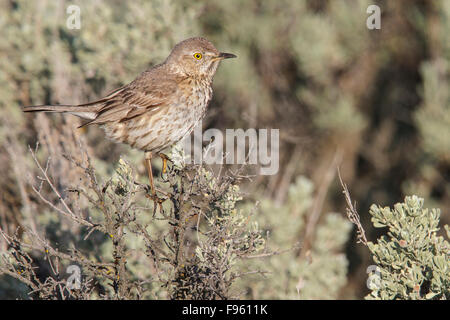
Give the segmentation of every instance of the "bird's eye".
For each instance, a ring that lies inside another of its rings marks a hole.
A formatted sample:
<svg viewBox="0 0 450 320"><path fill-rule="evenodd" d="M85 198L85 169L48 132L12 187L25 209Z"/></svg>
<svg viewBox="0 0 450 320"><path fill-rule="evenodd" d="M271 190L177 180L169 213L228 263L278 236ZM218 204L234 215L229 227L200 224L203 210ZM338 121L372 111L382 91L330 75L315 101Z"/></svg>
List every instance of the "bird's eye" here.
<svg viewBox="0 0 450 320"><path fill-rule="evenodd" d="M202 59L202 54L200 53L194 53L194 55L193 55L195 59L200 60Z"/></svg>

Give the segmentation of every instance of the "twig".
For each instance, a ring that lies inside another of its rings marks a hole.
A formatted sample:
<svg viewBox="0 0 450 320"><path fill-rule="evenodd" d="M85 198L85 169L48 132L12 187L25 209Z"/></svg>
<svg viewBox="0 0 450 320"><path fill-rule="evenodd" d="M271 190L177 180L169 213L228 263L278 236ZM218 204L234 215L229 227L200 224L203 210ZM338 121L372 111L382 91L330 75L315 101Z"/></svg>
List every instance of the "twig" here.
<svg viewBox="0 0 450 320"><path fill-rule="evenodd" d="M44 180L48 183L52 190L57 196L60 201L63 205L66 211L61 209L57 207L50 201L43 196L40 191L34 185L32 187L36 194L46 203L55 210L68 217L76 222L89 227L95 227L92 223L86 220L80 218L72 211L63 198L56 188L47 174L48 164L47 162L46 170L42 167L38 160L34 151L29 147L30 152L38 168L43 175L44 176Z"/></svg>
<svg viewBox="0 0 450 320"><path fill-rule="evenodd" d="M343 189L343 194L345 195L345 199L347 204L346 212L347 216L350 221L351 222L356 225L357 229L357 241L358 243L362 243L367 246L367 238L366 238L364 229L361 224L360 219L360 217L355 208L356 204L356 202L353 206L351 199L350 194L346 185L343 181L341 177L339 167L338 169L338 174L341 185Z"/></svg>

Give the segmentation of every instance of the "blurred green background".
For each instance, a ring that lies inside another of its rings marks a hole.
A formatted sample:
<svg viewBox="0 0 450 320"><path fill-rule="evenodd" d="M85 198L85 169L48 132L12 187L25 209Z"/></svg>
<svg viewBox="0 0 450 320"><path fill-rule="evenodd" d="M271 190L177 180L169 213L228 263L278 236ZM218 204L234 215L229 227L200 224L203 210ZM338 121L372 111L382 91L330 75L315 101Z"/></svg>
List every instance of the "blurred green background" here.
<svg viewBox="0 0 450 320"><path fill-rule="evenodd" d="M356 233L345 219L345 203L334 167L338 165L355 201L369 239L376 239L382 231L371 228L368 209L372 202L387 207L402 201L405 195L415 194L426 199L426 206L442 208L442 223L449 223L450 193L450 1L368 1L364 0L312 1L212 0L203 2L166 0L138 1L22 1L0 0L0 160L0 222L2 229L12 231L19 225L27 225L26 201L37 200L24 196L28 189L22 169L33 167L26 148L39 138L35 117L21 114L19 106L52 103L81 103L94 99L131 80L147 67L163 61L175 43L191 36L205 36L220 50L234 53L239 57L221 66L214 80L214 97L203 125L207 128L280 128L280 171L274 176L258 176L240 186L245 193L243 207L261 202L255 218L270 235L270 243L281 250L287 249L299 241L301 248L256 263L271 270L272 274L261 280L254 276L239 285L246 289L246 298L297 299L360 299L368 293L366 267L372 263L368 251L355 241ZM126 154L137 165L143 167L140 153L105 140L100 130L90 129L86 132L93 154L107 173L115 167L120 154ZM369 30L366 26L367 8L372 3L381 7L381 30ZM81 8L81 29L68 30L66 9L71 3ZM72 130L78 123L78 118L57 116L47 117L58 130Z"/></svg>

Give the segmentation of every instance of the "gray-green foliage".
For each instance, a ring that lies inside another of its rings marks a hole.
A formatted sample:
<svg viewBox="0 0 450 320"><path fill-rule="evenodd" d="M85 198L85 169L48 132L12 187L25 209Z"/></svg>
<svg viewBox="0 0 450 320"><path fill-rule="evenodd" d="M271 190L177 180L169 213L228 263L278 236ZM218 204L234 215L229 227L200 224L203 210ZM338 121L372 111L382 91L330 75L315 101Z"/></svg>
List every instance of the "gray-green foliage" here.
<svg viewBox="0 0 450 320"><path fill-rule="evenodd" d="M247 109L242 112L248 112L248 106L255 106L254 117L263 122L273 118L277 114L274 108L287 109L288 115L292 111L278 95L270 96L270 88L281 94L296 93L299 100L311 111L314 124L321 130L357 131L362 129L365 123L365 119L356 107L355 102L347 91L336 85L336 74L351 63L366 47L370 40L368 30L365 26L366 10L369 2L365 0L346 2L329 2L322 12L314 12L307 1L234 1L212 2L210 11L199 21L217 28L212 29L211 36L222 44L229 43L228 47L240 57L218 76L218 85L226 87L227 92L233 92ZM231 108L223 108L227 114L234 118L237 111L233 100L227 99L223 102ZM289 72L307 81L289 83L284 75ZM260 64L267 64L271 69L260 68ZM255 52L259 60L255 61Z"/></svg>
<svg viewBox="0 0 450 320"><path fill-rule="evenodd" d="M131 80L150 65L161 62L176 42L198 33L198 27L195 20L196 4L186 8L171 0L133 1L129 2L87 1L26 1L20 0L13 3L4 0L0 4L0 28L2 32L2 40L0 44L0 108L8 108L8 112L17 121L23 121L18 107L28 104L59 103L80 103L97 98L99 94L107 92ZM74 4L80 7L81 29L67 29L66 22L69 16L66 12L67 7Z"/></svg>
<svg viewBox="0 0 450 320"><path fill-rule="evenodd" d="M416 120L423 137L424 150L436 160L440 160L449 161L450 157L450 96L448 88L450 87L450 66L449 62L450 56L450 3L447 1L441 1L436 4L440 13L438 18L442 26L432 34L437 44L434 54L430 60L423 63L421 68L421 72L423 79L423 86L421 90L423 101L421 108L416 112ZM446 188L450 188L448 184Z"/></svg>
<svg viewBox="0 0 450 320"><path fill-rule="evenodd" d="M422 67L422 73L424 80L423 96L424 100L424 105L417 113L416 118L423 137L424 150L436 160L445 159L450 159L450 94L448 90L450 86L450 65L448 60L441 59L435 61L424 63Z"/></svg>
<svg viewBox="0 0 450 320"><path fill-rule="evenodd" d="M430 202L436 201L433 190L438 189L442 190L442 194L450 194L450 179L441 179L442 173L438 168L448 166L450 159L450 96L449 92L450 82L450 1L435 1L439 14L436 18L439 23L439 28L428 28L428 37L432 45L432 56L421 64L420 71L423 81L418 90L422 99L420 106L415 112L414 117L420 136L421 155L417 173L421 175L424 179L418 179L412 174L404 185L404 194L421 194Z"/></svg>
<svg viewBox="0 0 450 320"><path fill-rule="evenodd" d="M242 200L238 185L229 185L220 196L220 181L208 171L202 169L199 173L203 181L200 188L206 198L210 199L209 211L198 216L199 229L196 233L196 246L191 257L186 256L177 271L173 286L171 286L171 297L178 299L225 299L241 297L242 292L232 292L234 282L245 274L242 270L242 266L238 262L243 258L256 254L262 250L265 243L258 225L246 211L236 208L236 203Z"/></svg>
<svg viewBox="0 0 450 320"><path fill-rule="evenodd" d="M301 175L289 188L289 196L285 204L279 206L269 199L262 200L258 210L258 216L261 229L267 232L267 245L273 250L278 250L279 254L269 256L254 261L249 265L259 270L268 272L265 279L254 278L243 282L241 286L248 290L251 298L260 299L334 299L338 297L339 290L346 284L347 267L348 263L342 249L348 239L351 225L345 218L336 213L327 213L317 226L315 236L310 249L304 256L299 256L298 249L302 247L303 243L307 218L311 211L314 187L311 181Z"/></svg>
<svg viewBox="0 0 450 320"><path fill-rule="evenodd" d="M162 210L155 210L156 215L151 219L148 211L135 214L136 223L131 224L126 239L126 251L135 252L127 262L132 278L155 283L150 290L141 292L141 299L154 297L180 299L226 299L240 297L240 292L233 291L233 285L237 278L242 276L242 272L239 268L238 262L246 256L256 254L263 249L264 243L260 229L248 212L236 208L236 204L243 199L238 186L226 177L219 179L211 172L202 167L190 167L185 164L183 153L179 147L174 147L170 157L176 159L165 180L169 186L171 199L164 202ZM130 193L135 193L137 188L133 186L133 171L126 162L120 159L112 184L118 199L126 200ZM112 249L111 245L102 246L102 253L106 256L111 255ZM145 225L148 234L144 239L137 224ZM147 257L153 260L154 265L149 269L149 261L136 252L146 252Z"/></svg>
<svg viewBox="0 0 450 320"><path fill-rule="evenodd" d="M437 234L439 227L440 210L424 208L424 200L416 196L406 197L404 203L398 203L392 208L372 205L370 209L374 226L380 228L388 227L387 235L380 237L376 243L369 242L368 245L377 266L377 272L371 276L371 293L365 298L372 299L450 299L450 246L449 242ZM446 225L447 237L449 236L449 229Z"/></svg>
<svg viewBox="0 0 450 320"><path fill-rule="evenodd" d="M68 187L64 196L54 200L48 200L55 189L49 192L44 187L53 185L54 177L46 175L44 169L39 169L45 177L43 187L35 191L54 214L51 219L40 219L36 231L24 227L22 236L17 233L7 234L0 228L0 233L10 246L0 253L0 287L10 291L11 284L16 283L16 291L11 296L27 295L39 299L148 299L228 299L241 297L241 292L233 290L234 282L245 275L238 262L248 256L253 256L264 248L264 240L257 224L247 212L236 208L236 204L242 197L233 177L229 176L216 177L212 172L200 166L178 164L169 168L164 178L164 202L158 204L148 199L149 188L137 182L136 171L121 158L112 178L105 181L97 175L88 155L81 152L83 160L76 155L69 157L73 165L69 170L83 169L79 180ZM57 262L61 272L74 263L80 268L81 288L77 291L70 291L66 277L52 272L39 278L38 273L45 274L45 266ZM60 222L67 218L69 224L78 227L76 231L68 232L69 236L58 235ZM21 283L27 284L28 290L22 291Z"/></svg>

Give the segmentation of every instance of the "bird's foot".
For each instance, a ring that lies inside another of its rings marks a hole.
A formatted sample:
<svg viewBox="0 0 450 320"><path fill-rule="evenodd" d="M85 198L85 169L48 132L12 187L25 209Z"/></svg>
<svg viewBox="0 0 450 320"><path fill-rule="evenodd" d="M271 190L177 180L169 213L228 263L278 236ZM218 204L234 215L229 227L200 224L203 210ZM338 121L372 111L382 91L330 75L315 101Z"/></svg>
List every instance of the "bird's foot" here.
<svg viewBox="0 0 450 320"><path fill-rule="evenodd" d="M168 199L164 197L159 197L156 193L154 194L150 193L146 193L146 195L145 196L151 200L160 205L161 204L166 200Z"/></svg>
<svg viewBox="0 0 450 320"><path fill-rule="evenodd" d="M154 191L150 185L145 185L145 189L146 193L145 196L150 199L154 201L156 203L161 204L169 198L169 195L166 193L158 189L158 191L161 195L162 193L162 197L158 195L158 194L155 189Z"/></svg>
<svg viewBox="0 0 450 320"><path fill-rule="evenodd" d="M163 202L169 198L169 194L168 194L163 191L159 189L158 188L158 192L162 194L164 196L160 197L158 196L156 192L156 190L152 189L152 186L148 184L143 184L135 181L134 183L143 189L144 192L146 197L152 200L156 200L158 203L162 203Z"/></svg>
<svg viewBox="0 0 450 320"><path fill-rule="evenodd" d="M160 212L163 213L163 207L162 205L164 201L168 199L168 197L164 197L162 198L157 195L157 193L148 192L144 195L148 198L153 201L153 216L154 218L158 209L159 209Z"/></svg>

